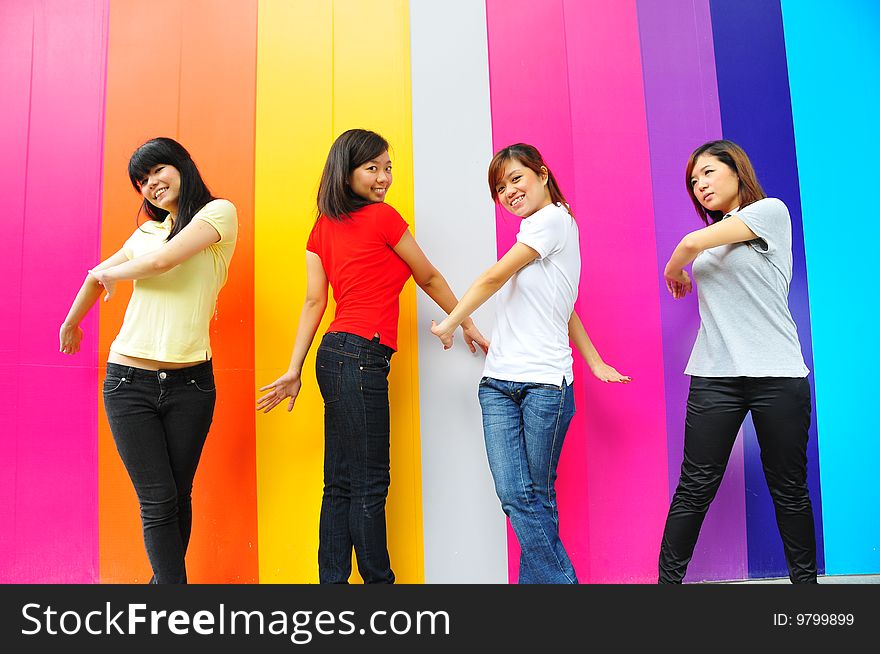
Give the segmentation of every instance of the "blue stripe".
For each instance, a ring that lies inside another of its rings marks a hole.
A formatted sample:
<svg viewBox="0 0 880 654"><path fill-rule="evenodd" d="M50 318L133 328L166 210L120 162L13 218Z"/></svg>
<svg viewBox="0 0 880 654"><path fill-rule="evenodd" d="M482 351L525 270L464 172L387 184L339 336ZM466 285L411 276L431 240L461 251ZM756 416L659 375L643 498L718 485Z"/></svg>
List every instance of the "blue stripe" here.
<svg viewBox="0 0 880 654"><path fill-rule="evenodd" d="M747 152L758 174L758 178L768 196L780 198L789 208L792 220L792 244L794 268L789 300L807 366L813 370L812 343L799 185L781 8L776 0L711 0L711 7L719 97L724 137L737 143ZM744 446L749 577L788 576L772 503L764 477L753 427L747 420ZM815 392L813 388L813 418L808 449L809 484L817 526L817 541L820 572L824 571L823 535L821 525L821 501L816 421Z"/></svg>
<svg viewBox="0 0 880 654"><path fill-rule="evenodd" d="M880 459L880 416L877 411L875 371L880 367L880 348L877 344L876 277L875 243L869 240L875 225L877 108L880 103L880 49L877 44L880 31L880 6L873 0L851 0L840 4L784 0L783 8L796 141L801 178L806 250L808 258L813 319L816 388L820 441L824 526L828 574L877 573L880 569L880 489L877 476Z"/></svg>

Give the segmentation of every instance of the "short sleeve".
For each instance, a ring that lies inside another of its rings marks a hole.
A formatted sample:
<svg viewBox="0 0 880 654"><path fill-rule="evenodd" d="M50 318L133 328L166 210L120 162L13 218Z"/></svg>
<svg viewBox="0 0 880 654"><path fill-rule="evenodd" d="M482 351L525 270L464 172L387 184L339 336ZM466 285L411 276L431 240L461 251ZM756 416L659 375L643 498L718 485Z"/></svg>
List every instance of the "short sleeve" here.
<svg viewBox="0 0 880 654"><path fill-rule="evenodd" d="M322 215L312 228L309 234L306 245L306 250L314 253L320 255L320 246L321 240L319 227L324 218Z"/></svg>
<svg viewBox="0 0 880 654"><path fill-rule="evenodd" d="M193 218L202 220L208 223L215 228L220 235L220 243L235 242L237 238L238 224L236 207L229 200L219 199L207 203Z"/></svg>
<svg viewBox="0 0 880 654"><path fill-rule="evenodd" d="M791 229L790 215L786 206L781 200L774 198L764 198L739 210L733 214L744 222L758 238L750 243L762 254L771 254L782 248L787 248Z"/></svg>
<svg viewBox="0 0 880 654"><path fill-rule="evenodd" d="M383 241L393 248L399 243L404 233L408 229L408 225L399 213L392 206L382 203L377 208L376 225Z"/></svg>
<svg viewBox="0 0 880 654"><path fill-rule="evenodd" d="M554 210L543 209L522 221L517 237L517 241L526 245L538 252L540 260L563 248L567 232L567 221L571 220L570 215L558 205L550 205Z"/></svg>

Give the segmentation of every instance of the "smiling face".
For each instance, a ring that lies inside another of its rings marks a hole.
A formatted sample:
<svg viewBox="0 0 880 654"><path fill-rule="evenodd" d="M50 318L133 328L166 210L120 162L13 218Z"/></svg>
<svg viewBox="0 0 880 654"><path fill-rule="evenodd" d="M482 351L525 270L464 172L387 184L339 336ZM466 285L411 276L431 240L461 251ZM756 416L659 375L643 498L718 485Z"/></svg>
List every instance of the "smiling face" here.
<svg viewBox="0 0 880 654"><path fill-rule="evenodd" d="M719 211L725 214L731 211L740 205L739 189L740 181L735 171L711 154L704 153L697 158L692 169L690 181L692 193L698 202L708 211Z"/></svg>
<svg viewBox="0 0 880 654"><path fill-rule="evenodd" d="M526 218L541 209L551 204L551 197L547 185L549 176L546 168L542 167L540 175L535 172L516 159L512 158L505 162L503 173L501 177L496 183L495 188L497 200L511 213L521 218Z"/></svg>
<svg viewBox="0 0 880 654"><path fill-rule="evenodd" d="M158 208L168 211L173 216L177 214L180 194L180 174L177 168L169 164L157 164L150 169L147 175L138 182L140 192L147 201Z"/></svg>
<svg viewBox="0 0 880 654"><path fill-rule="evenodd" d="M386 194L392 183L392 165L387 151L384 151L376 157L355 168L349 176L349 186L356 195L372 202L384 202Z"/></svg>

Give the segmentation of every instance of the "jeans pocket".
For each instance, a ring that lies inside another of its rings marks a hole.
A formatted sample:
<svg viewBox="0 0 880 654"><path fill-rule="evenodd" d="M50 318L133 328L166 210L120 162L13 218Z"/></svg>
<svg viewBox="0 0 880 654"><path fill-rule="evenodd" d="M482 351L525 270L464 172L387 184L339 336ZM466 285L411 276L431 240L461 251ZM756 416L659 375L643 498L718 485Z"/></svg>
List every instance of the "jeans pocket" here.
<svg viewBox="0 0 880 654"><path fill-rule="evenodd" d="M106 396L112 394L118 391L129 381L126 377L112 376L108 374L105 377L103 385L103 392Z"/></svg>
<svg viewBox="0 0 880 654"><path fill-rule="evenodd" d="M359 364L360 370L367 372L376 372L386 374L390 371L390 360L381 355L372 353L363 353L359 359Z"/></svg>
<svg viewBox="0 0 880 654"><path fill-rule="evenodd" d="M216 392L216 386L213 377L208 378L203 378L199 379L193 378L187 383L199 391L206 394L211 394Z"/></svg>
<svg viewBox="0 0 880 654"><path fill-rule="evenodd" d="M340 399L340 394L343 362L338 358L328 355L323 355L320 349L318 355L316 362L316 376L320 391L325 404L336 402Z"/></svg>

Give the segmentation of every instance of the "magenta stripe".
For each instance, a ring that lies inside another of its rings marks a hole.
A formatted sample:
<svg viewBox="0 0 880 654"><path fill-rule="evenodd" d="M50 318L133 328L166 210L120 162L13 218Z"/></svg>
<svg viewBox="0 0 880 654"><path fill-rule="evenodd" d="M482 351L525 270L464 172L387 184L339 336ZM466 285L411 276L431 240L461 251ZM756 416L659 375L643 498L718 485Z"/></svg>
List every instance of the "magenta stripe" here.
<svg viewBox="0 0 880 654"><path fill-rule="evenodd" d="M2 334L5 345L13 344L2 384L18 400L0 405L0 422L14 427L3 434L3 494L0 515L4 536L0 543L0 579L7 582L91 582L97 580L97 312L82 324L86 335L81 352L72 359L58 353L58 328L87 270L99 257L104 85L108 8L106 0L75 3L36 1L3 4L2 23L17 27L3 31L12 38L2 40L3 61L15 64L4 72L4 88L17 88L15 102L1 105L3 144L11 143L13 156L0 159L2 184L17 184L11 196L15 201L11 218L14 239L4 239L4 260L10 254L12 286L20 294Z"/></svg>
<svg viewBox="0 0 880 654"><path fill-rule="evenodd" d="M662 3L638 0L638 13L644 69L644 83L651 157L659 280L667 258L684 234L702 226L685 191L684 168L691 151L705 141L722 138L710 13L707 0L672 0ZM726 477L706 518L688 574L687 580L730 579L746 577L747 560L743 460L743 441L740 437L731 458ZM695 296L676 303L664 289L660 295L665 375L670 494L677 484L683 451L683 434L689 379L683 373L699 324L698 309Z"/></svg>
<svg viewBox="0 0 880 654"><path fill-rule="evenodd" d="M631 3L487 1L493 132L495 148L517 141L531 142L542 151L574 208L581 229L583 268L578 308L590 335L608 361L637 380L628 387L601 385L580 367L575 371L578 414L566 441L557 485L562 535L582 582L649 581L656 579L657 545L668 500L660 322L649 165L635 5ZM517 226L513 217L499 219L499 253L509 248Z"/></svg>

